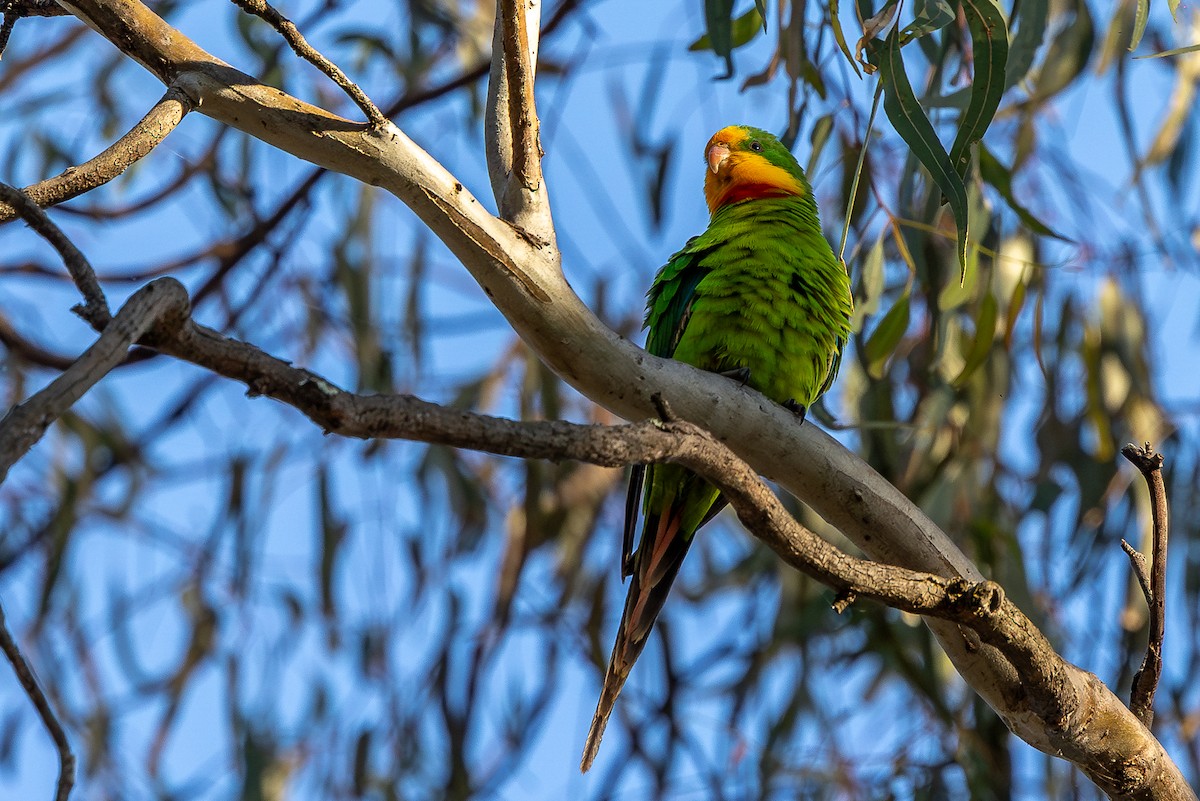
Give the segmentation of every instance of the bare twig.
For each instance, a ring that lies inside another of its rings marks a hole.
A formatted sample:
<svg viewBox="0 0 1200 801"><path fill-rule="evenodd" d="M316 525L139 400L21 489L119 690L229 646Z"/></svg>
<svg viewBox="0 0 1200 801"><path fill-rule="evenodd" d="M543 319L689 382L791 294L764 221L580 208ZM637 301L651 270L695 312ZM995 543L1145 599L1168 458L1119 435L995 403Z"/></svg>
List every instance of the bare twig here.
<svg viewBox="0 0 1200 801"><path fill-rule="evenodd" d="M0 421L0 484L5 478L9 470L43 435L49 426L84 395L91 387L124 360L129 347L140 339L155 326L163 322L180 320L188 311L187 291L174 279L160 279L147 285L133 295L105 328L98 340L90 347L65 371L46 387L9 411Z"/></svg>
<svg viewBox="0 0 1200 801"><path fill-rule="evenodd" d="M38 206L45 208L78 196L110 181L146 155L174 129L186 114L195 108L195 102L177 87L170 87L162 98L132 129L100 154L78 166L71 167L58 175L27 187L22 191ZM0 202L0 224L21 216L12 204Z"/></svg>
<svg viewBox="0 0 1200 801"><path fill-rule="evenodd" d="M10 0L0 5L6 15L11 14L20 18L31 17L46 17L69 16L71 12L65 9L54 0Z"/></svg>
<svg viewBox="0 0 1200 801"><path fill-rule="evenodd" d="M12 207L27 223L31 228L49 242L59 253L72 278L84 299L85 303L72 309L97 330L103 329L111 319L111 314L102 290L91 266L83 255L63 232L53 223L42 209L21 190L0 182L0 200Z"/></svg>
<svg viewBox="0 0 1200 801"><path fill-rule="evenodd" d="M1141 666L1133 678L1129 708L1148 729L1152 725L1154 714L1153 703L1162 670L1162 653L1165 623L1165 577L1169 531L1169 513L1164 482L1162 477L1163 455L1156 452L1148 441L1140 448L1129 443L1121 449L1122 455L1142 473L1151 496L1152 544L1149 578L1147 580L1144 557L1122 540L1123 546L1129 556L1149 609L1149 629L1147 650Z"/></svg>
<svg viewBox="0 0 1200 801"><path fill-rule="evenodd" d="M365 114L372 128L379 129L385 126L386 119L380 110L359 86L349 79L341 69L310 45L295 25L265 0L233 0L234 3L245 11L261 18L277 30L297 55L314 65L344 91Z"/></svg>
<svg viewBox="0 0 1200 801"><path fill-rule="evenodd" d="M0 10L3 10L3 19L0 23L0 57L2 57L17 20L24 17L40 16L44 17L68 15L70 12L60 6L53 0L4 0L0 5Z"/></svg>
<svg viewBox="0 0 1200 801"><path fill-rule="evenodd" d="M0 648L12 666L19 681L36 710L45 728L54 742L59 757L59 774L56 786L55 801L67 801L75 780L76 759L72 750L64 729L39 684L32 668L21 652L7 625L2 605L0 605Z"/></svg>
<svg viewBox="0 0 1200 801"><path fill-rule="evenodd" d="M19 16L11 10L6 10L0 23L0 59L2 57Z"/></svg>

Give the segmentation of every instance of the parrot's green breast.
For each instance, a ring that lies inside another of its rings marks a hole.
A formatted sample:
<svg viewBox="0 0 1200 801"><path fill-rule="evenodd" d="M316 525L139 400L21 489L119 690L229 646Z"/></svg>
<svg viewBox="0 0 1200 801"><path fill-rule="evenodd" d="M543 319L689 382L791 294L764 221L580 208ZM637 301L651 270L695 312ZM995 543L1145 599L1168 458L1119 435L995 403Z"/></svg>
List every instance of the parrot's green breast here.
<svg viewBox="0 0 1200 801"><path fill-rule="evenodd" d="M811 198L767 198L735 204L718 210L705 233L695 238L664 267L650 292L646 324L650 330L647 347L657 355L669 356L703 369L718 372L749 369L749 385L779 403L791 400L809 407L833 381L848 334L852 300L848 276L821 233Z"/></svg>

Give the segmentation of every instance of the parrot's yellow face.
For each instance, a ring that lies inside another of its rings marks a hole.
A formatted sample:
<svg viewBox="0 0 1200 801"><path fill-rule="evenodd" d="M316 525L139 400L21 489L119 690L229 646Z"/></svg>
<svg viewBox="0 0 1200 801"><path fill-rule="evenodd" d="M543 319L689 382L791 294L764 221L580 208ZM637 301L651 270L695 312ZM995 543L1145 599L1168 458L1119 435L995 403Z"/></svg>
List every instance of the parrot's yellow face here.
<svg viewBox="0 0 1200 801"><path fill-rule="evenodd" d="M706 148L706 160L708 167L705 182L705 196L711 214L728 204L756 198L802 195L807 191L802 176L798 177L799 167L794 158L776 138L741 126L729 126L719 131L710 139Z"/></svg>

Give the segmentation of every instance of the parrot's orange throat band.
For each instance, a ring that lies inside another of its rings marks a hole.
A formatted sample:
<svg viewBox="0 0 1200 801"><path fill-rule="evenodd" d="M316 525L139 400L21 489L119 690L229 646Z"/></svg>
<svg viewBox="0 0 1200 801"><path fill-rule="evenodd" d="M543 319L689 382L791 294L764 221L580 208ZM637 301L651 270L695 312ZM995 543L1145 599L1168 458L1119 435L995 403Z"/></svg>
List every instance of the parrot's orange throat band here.
<svg viewBox="0 0 1200 801"><path fill-rule="evenodd" d="M806 191L804 185L786 170L775 165L759 154L742 152L733 152L725 159L716 173L707 171L705 183L705 197L711 214L723 207L746 200L803 195Z"/></svg>

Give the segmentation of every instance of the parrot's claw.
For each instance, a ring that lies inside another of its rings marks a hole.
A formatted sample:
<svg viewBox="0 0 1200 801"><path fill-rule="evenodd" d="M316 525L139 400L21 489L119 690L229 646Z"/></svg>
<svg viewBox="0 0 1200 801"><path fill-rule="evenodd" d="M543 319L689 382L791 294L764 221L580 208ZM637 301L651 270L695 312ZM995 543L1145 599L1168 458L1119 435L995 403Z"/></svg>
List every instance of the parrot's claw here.
<svg viewBox="0 0 1200 801"><path fill-rule="evenodd" d="M743 386L747 384L751 376L751 370L747 367L741 367L718 373L737 382Z"/></svg>
<svg viewBox="0 0 1200 801"><path fill-rule="evenodd" d="M794 399L790 399L781 404L799 418L800 423L803 424L806 418L807 407L799 403Z"/></svg>

